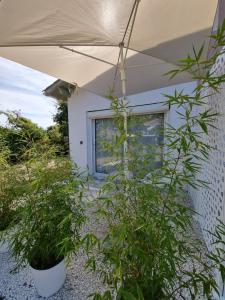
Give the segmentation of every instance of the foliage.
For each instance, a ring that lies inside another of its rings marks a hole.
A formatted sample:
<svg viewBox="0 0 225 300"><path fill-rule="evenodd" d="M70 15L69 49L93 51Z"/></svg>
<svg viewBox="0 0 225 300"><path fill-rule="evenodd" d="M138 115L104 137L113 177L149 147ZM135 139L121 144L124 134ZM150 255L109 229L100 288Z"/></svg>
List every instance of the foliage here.
<svg viewBox="0 0 225 300"><path fill-rule="evenodd" d="M217 284L213 274L214 268L219 268L224 279L224 258L220 253L207 255L201 250L205 246L196 237L192 236L192 211L182 200L186 186L190 185L195 188L202 186L207 187L208 183L201 180L196 176L201 169L201 163L209 157L211 146L204 142L203 136L209 134L209 129L214 126L214 119L219 116L212 110L207 108L207 97L220 91L220 84L225 81L225 75L216 75L212 67L221 53L218 47L224 46L224 39L225 21L218 33L212 36L215 40L215 50L210 58L206 60L204 54L204 46L198 51L193 47L193 54L188 55L187 59L180 60L177 70L170 71L169 75L174 76L185 71L191 72L194 80L199 79L198 83L192 94L187 94L183 91L175 91L173 95L165 95L167 105L176 107L183 124L177 128L168 125L164 132L164 146L165 152L162 158L162 163L160 167L151 169L150 173L135 172L134 168L141 169L150 162L148 155L144 156L135 164L136 157L132 158L130 150L128 154L128 165L117 169L117 172L108 178L99 195L97 215L102 217L107 224L107 231L103 240L89 234L84 239L84 244L89 257L87 265L98 271L110 288L103 294L94 294L93 299L111 299L115 296L122 300L139 299L157 300L170 299L198 299L199 295L204 298L211 299L213 290L218 291ZM115 138L113 148L121 149L122 144L129 139L123 127L123 113L127 103L112 96L112 106L116 114L115 119L118 123L119 134ZM220 228L215 233L219 240L223 239L225 233ZM127 167L131 176L127 177L123 170ZM208 263L208 258L213 258L213 264ZM100 259L100 263L96 261L96 256ZM196 114L195 107L200 108Z"/></svg>
<svg viewBox="0 0 225 300"><path fill-rule="evenodd" d="M18 163L22 162L24 158L23 156L26 151L32 147L33 143L37 142L42 143L47 143L47 136L44 130L38 126L30 120L26 118L21 116L18 112L1 112L1 114L6 116L8 124L6 127L0 126L0 137L5 140L6 146L9 148L10 152L8 159L10 163Z"/></svg>
<svg viewBox="0 0 225 300"><path fill-rule="evenodd" d="M67 103L62 101L58 104L56 116L55 114L54 118L54 122L56 122L60 127L60 132L64 137L68 137L68 110Z"/></svg>
<svg viewBox="0 0 225 300"><path fill-rule="evenodd" d="M12 164L17 164L23 162L25 158L25 154L28 150L32 148L34 144L40 143L42 146L47 145L50 147L57 147L57 155L68 155L69 151L68 132L68 115L67 104L64 102L60 102L57 109L57 112L53 119L56 125L49 126L46 130L40 127L34 123L30 120L24 117L19 113L14 111L2 112L0 110L0 115L4 115L7 120L7 126L0 126L0 138L5 140L6 145L9 149L10 153L8 157L8 161Z"/></svg>
<svg viewBox="0 0 225 300"><path fill-rule="evenodd" d="M60 150L60 153L66 155L69 153L69 145L68 138L69 134L68 129L68 112L67 103L62 101L57 104L57 112L54 117L53 119L56 124L52 126L48 127L47 131L51 144L57 145Z"/></svg>
<svg viewBox="0 0 225 300"><path fill-rule="evenodd" d="M20 188L22 183L19 173L19 167L11 166L8 162L8 158L10 154L9 150L5 144L4 140L0 139L0 174L1 172L0 181L0 231L4 231L13 225L16 211L18 210L18 206L17 199L20 192Z"/></svg>
<svg viewBox="0 0 225 300"><path fill-rule="evenodd" d="M53 146L57 146L58 150L58 154L61 155L61 154L65 154L65 144L63 140L62 134L61 134L59 125L52 125L47 128L47 133L49 140L49 145Z"/></svg>
<svg viewBox="0 0 225 300"><path fill-rule="evenodd" d="M79 230L85 218L83 212L82 201L85 179L67 158L57 157L53 148L41 153L36 147L28 153L29 160L25 161L24 176L25 180L24 185L24 191L21 199L24 203L22 208L19 212L19 217L21 221L15 229L12 236L11 247L13 255L16 259L18 268L22 266L28 262L31 266L37 269L46 269L53 266L64 258L69 259L79 246L80 238Z"/></svg>

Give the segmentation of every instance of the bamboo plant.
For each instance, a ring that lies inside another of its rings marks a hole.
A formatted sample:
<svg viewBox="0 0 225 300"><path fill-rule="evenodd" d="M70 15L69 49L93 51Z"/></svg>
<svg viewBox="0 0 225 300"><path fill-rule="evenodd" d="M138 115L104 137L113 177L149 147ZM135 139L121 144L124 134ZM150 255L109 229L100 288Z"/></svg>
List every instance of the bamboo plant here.
<svg viewBox="0 0 225 300"><path fill-rule="evenodd" d="M202 138L209 134L210 128L215 126L215 119L220 116L212 109L206 109L209 96L219 93L221 84L225 82L225 75L215 74L212 67L224 52L221 48L225 46L225 21L218 32L210 37L214 40L212 55L206 59L204 53L206 47L202 46L199 50L193 47L193 52L185 59L179 61L177 68L166 75L173 77L187 70L197 82L192 94L187 94L183 91L175 90L173 95L165 95L165 103L171 107L177 108L183 124L177 128L168 125L164 129L164 139L161 144L165 150L161 160L161 165L147 172L146 166L148 167L153 156L158 154L152 146L147 152L138 152L139 156L133 155L132 150L128 151L128 159L129 177L125 176L123 170L123 164L118 166L116 172L107 178L105 184L99 193L97 215L104 219L107 225L107 232L102 240L89 233L84 239L84 245L89 257L87 266L98 272L109 287L102 295L96 292L92 295L95 300L106 299L135 300L192 299L204 298L212 299L213 292L220 293L213 273L216 268L220 269L223 281L225 276L224 261L221 250L209 254L205 251L203 242L193 235L193 211L184 200L187 186L191 186L196 189L203 187L208 187L208 183L197 176L201 170L202 162L208 159L212 147ZM112 105L115 115L114 119L117 124L118 132L108 149L121 160L121 148L125 139L129 139L129 127L127 138L123 129L123 102L111 95ZM216 235L216 241L220 244L224 231L220 228Z"/></svg>

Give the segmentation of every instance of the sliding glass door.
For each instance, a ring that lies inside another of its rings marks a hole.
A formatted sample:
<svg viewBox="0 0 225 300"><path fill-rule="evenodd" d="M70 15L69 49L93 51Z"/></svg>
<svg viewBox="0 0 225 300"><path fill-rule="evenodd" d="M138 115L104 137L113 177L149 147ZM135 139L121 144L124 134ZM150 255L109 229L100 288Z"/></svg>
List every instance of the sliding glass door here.
<svg viewBox="0 0 225 300"><path fill-rule="evenodd" d="M150 114L134 115L129 117L128 120L129 135L128 142L129 150L135 154L140 156L147 154L152 145L156 149L157 155L154 160L149 166L149 168L156 167L161 164L162 150L163 135L164 117L164 113L158 113L154 114ZM118 134L118 131L114 122L112 118L104 118L100 119L95 119L94 125L95 127L95 147L94 151L95 165L95 173L100 174L111 174L115 171L117 166L121 163L122 159L122 149L120 150L121 154L120 156L113 154L113 149L110 149L109 145L112 145L113 141Z"/></svg>

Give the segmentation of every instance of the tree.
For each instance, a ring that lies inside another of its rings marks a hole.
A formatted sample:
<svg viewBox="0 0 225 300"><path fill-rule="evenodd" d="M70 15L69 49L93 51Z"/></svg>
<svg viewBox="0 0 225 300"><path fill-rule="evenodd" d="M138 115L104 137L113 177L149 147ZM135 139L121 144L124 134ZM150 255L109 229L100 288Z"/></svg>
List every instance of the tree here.
<svg viewBox="0 0 225 300"><path fill-rule="evenodd" d="M68 112L67 103L65 102L59 102L57 109L57 112L53 119L56 124L56 125L48 127L47 130L48 136L50 140L51 144L54 144L58 146L61 154L66 155L69 153L69 139L68 134L69 136L68 129Z"/></svg>
<svg viewBox="0 0 225 300"><path fill-rule="evenodd" d="M57 112L53 119L56 124L58 124L60 126L59 130L63 137L68 137L68 110L67 103L65 102L61 102L58 104L57 111Z"/></svg>
<svg viewBox="0 0 225 300"><path fill-rule="evenodd" d="M5 141L6 146L7 146L10 152L9 159L11 163L18 163L24 160L24 156L26 152L31 148L33 144L38 142L41 143L48 143L48 137L45 130L41 128L30 120L22 116L17 112L1 112L1 114L6 116L7 120L7 126L0 126L0 135L1 139Z"/></svg>

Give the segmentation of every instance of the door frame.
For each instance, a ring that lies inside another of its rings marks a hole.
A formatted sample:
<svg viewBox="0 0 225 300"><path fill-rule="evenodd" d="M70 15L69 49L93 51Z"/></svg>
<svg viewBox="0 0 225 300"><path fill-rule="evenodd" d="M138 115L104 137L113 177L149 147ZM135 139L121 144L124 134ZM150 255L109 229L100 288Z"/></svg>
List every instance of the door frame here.
<svg viewBox="0 0 225 300"><path fill-rule="evenodd" d="M95 178L100 180L105 178L106 174L96 172L95 146L95 119L111 118L115 115L113 111L109 109L105 109L103 110L99 110L89 111L86 113L87 125L87 158L89 173ZM130 109L131 107L131 115L144 114L152 114L163 113L164 115L164 127L165 129L168 119L169 106L167 104L166 106L164 102L158 102L160 103L145 104L141 105L129 106Z"/></svg>

